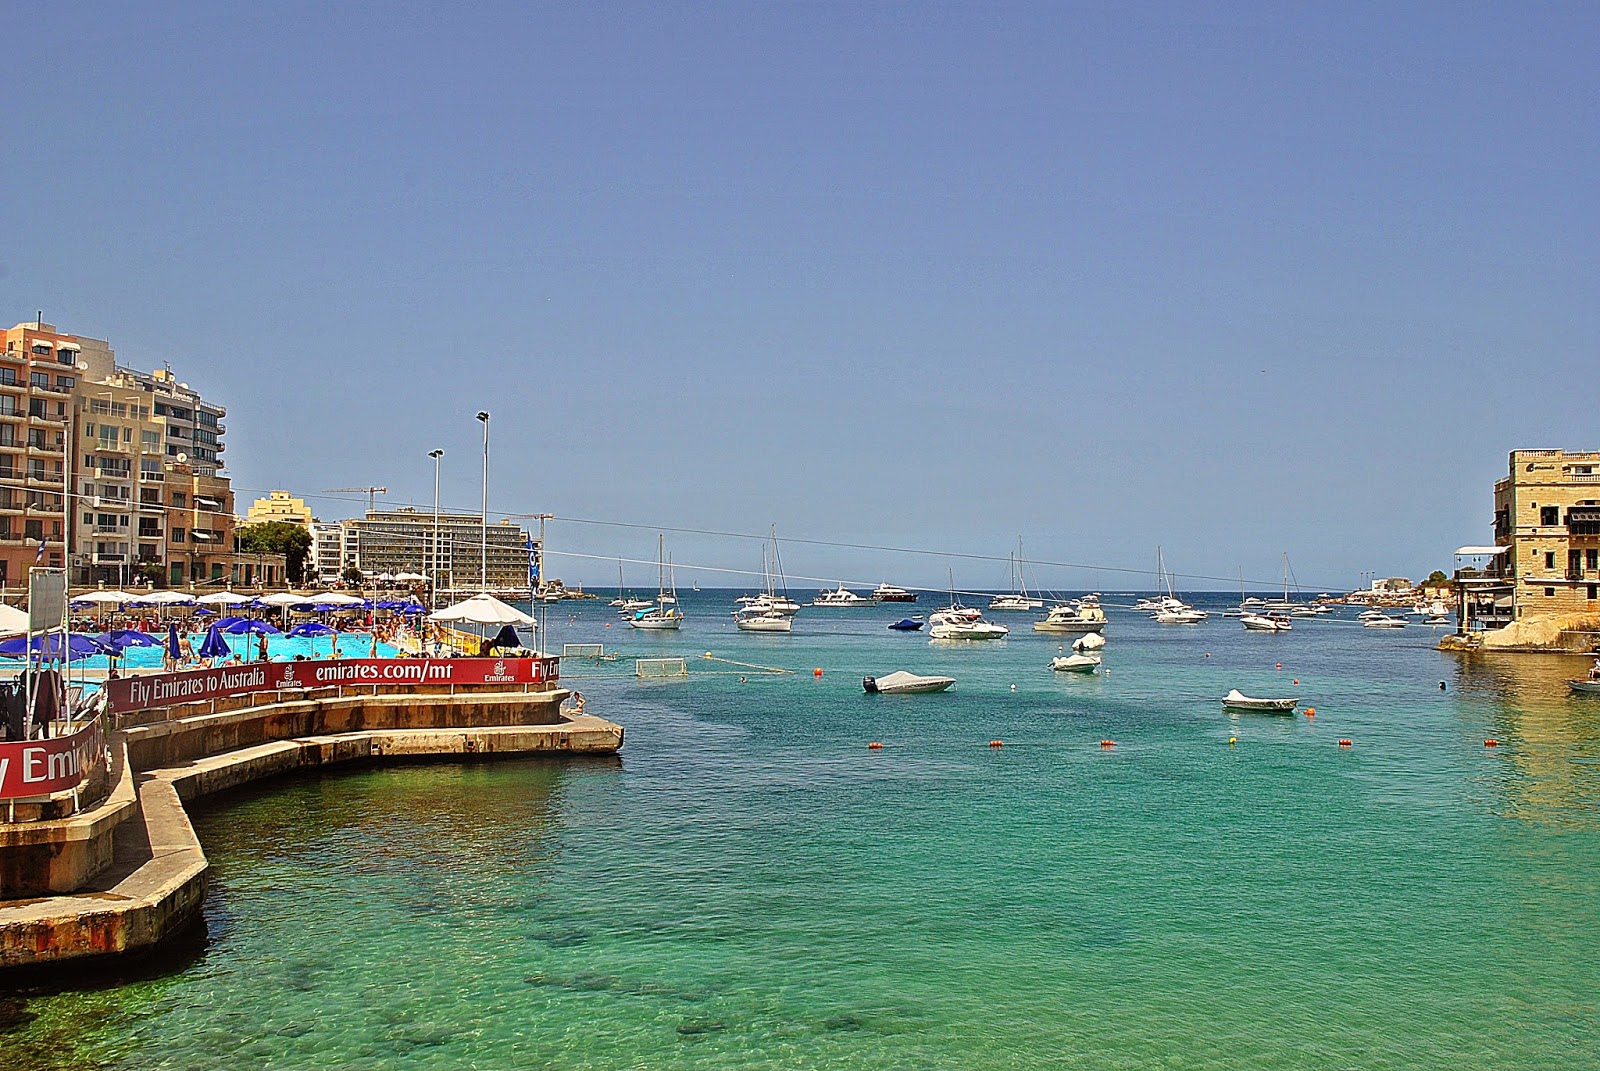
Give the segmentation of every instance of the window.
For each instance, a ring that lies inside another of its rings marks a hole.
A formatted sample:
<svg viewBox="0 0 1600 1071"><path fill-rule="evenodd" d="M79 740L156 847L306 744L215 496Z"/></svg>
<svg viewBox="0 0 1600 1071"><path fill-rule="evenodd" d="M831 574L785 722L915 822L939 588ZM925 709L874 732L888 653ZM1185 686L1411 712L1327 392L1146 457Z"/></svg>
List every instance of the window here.
<svg viewBox="0 0 1600 1071"><path fill-rule="evenodd" d="M17 445L15 425L0 425L0 447Z"/></svg>
<svg viewBox="0 0 1600 1071"><path fill-rule="evenodd" d="M1587 599L1591 601L1597 599L1597 585L1593 584L1589 584L1587 587Z"/></svg>
<svg viewBox="0 0 1600 1071"><path fill-rule="evenodd" d="M1552 587L1546 587L1544 590L1545 597L1554 597L1555 593L1555 589Z"/></svg>
<svg viewBox="0 0 1600 1071"><path fill-rule="evenodd" d="M47 411L44 399L33 398L29 400L29 416L42 419L47 418Z"/></svg>
<svg viewBox="0 0 1600 1071"><path fill-rule="evenodd" d="M1588 570L1593 570L1600 569L1600 549L1594 548L1588 548L1585 552L1585 565Z"/></svg>
<svg viewBox="0 0 1600 1071"><path fill-rule="evenodd" d="M18 414L17 398L11 395L0 395L0 416L13 416Z"/></svg>
<svg viewBox="0 0 1600 1071"><path fill-rule="evenodd" d="M1545 552L1545 569L1555 569L1555 552Z"/></svg>
<svg viewBox="0 0 1600 1071"><path fill-rule="evenodd" d="M1559 517L1560 511L1559 506L1547 506L1540 509L1540 522L1541 526L1554 526L1560 523Z"/></svg>
<svg viewBox="0 0 1600 1071"><path fill-rule="evenodd" d="M30 540L39 540L43 538L43 520L30 519L25 521L24 528L24 538Z"/></svg>
<svg viewBox="0 0 1600 1071"><path fill-rule="evenodd" d="M50 387L50 378L48 374L37 372L30 373L30 384L34 389L48 390Z"/></svg>
<svg viewBox="0 0 1600 1071"><path fill-rule="evenodd" d="M58 375L56 378L56 387L63 392L69 392L74 389L76 382L75 377L70 376Z"/></svg>
<svg viewBox="0 0 1600 1071"><path fill-rule="evenodd" d="M174 508L187 508L188 502L187 495L183 492L175 492L173 494L173 499L172 504Z"/></svg>
<svg viewBox="0 0 1600 1071"><path fill-rule="evenodd" d="M68 366L74 366L76 362L77 351L66 349L58 349L57 354L58 363Z"/></svg>
<svg viewBox="0 0 1600 1071"><path fill-rule="evenodd" d="M185 541L186 531L184 527L173 527L171 530L171 541L177 543L181 543Z"/></svg>
<svg viewBox="0 0 1600 1071"><path fill-rule="evenodd" d="M0 367L0 385L15 386L19 381L16 369L9 366Z"/></svg>
<svg viewBox="0 0 1600 1071"><path fill-rule="evenodd" d="M140 434L141 436L141 448L145 450L154 451L159 451L161 445L159 432L146 430L142 430Z"/></svg>
<svg viewBox="0 0 1600 1071"><path fill-rule="evenodd" d="M35 354L48 355L51 351L51 347L49 343L42 340L35 339L32 345L32 350Z"/></svg>

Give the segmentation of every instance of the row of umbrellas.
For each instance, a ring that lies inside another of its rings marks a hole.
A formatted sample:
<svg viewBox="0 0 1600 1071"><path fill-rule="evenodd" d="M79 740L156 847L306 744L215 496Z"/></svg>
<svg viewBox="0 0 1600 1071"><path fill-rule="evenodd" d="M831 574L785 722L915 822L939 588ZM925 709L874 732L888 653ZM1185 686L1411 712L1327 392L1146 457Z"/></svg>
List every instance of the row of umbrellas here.
<svg viewBox="0 0 1600 1071"><path fill-rule="evenodd" d="M246 607L261 609L277 607L305 611L331 611L344 609L385 610L410 615L425 613L426 607L410 599L373 601L330 591L310 596L278 593L257 599L230 592L221 592L197 598L191 598L179 592L161 591L138 595L116 590L93 592L72 600L72 605L80 607L91 605L142 606L173 606L184 605Z"/></svg>
<svg viewBox="0 0 1600 1071"><path fill-rule="evenodd" d="M266 621L231 615L210 624L204 641L196 653L201 657L227 657L233 653L226 640L227 635L284 635L289 638L338 635L336 628L313 620L293 626L286 633ZM480 594L429 615L429 620L456 624L536 626L533 617L490 595ZM66 636L64 657L68 662L101 655L117 656L132 646L161 646L161 640L138 630L114 630L103 634L71 633ZM54 632L29 638L20 636L0 643L0 655L19 658L31 655L48 659L63 658L62 635ZM377 609L394 609L404 613L425 611L419 604L397 601L387 605L378 602ZM175 659L179 653L178 626L174 622L168 630L167 647ZM340 596L349 602L328 605L330 609L364 602L347 596ZM26 630L26 615L9 607L0 606L21 616ZM305 605L300 596L288 596L298 601L281 605ZM262 603L284 596L268 596Z"/></svg>
<svg viewBox="0 0 1600 1071"><path fill-rule="evenodd" d="M320 622L307 622L293 627L285 633L265 621L240 618L228 618L212 623L196 653L200 657L228 657L233 653L224 636L229 635L284 635L289 638L332 636L339 634L336 629ZM69 662L102 655L119 656L130 647L163 647L162 638L135 630L113 630L103 634L68 633L65 642L65 660ZM0 642L0 654L18 659L30 655L45 659L63 658L62 636L58 633L49 633L28 639L22 637ZM178 626L174 623L169 629L165 644L174 658L179 656Z"/></svg>

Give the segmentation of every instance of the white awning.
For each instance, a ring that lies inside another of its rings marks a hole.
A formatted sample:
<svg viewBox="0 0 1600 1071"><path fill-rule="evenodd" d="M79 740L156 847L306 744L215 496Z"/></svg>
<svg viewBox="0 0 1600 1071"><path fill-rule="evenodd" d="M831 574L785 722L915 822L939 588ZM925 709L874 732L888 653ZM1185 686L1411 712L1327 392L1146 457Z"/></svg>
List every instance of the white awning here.
<svg viewBox="0 0 1600 1071"><path fill-rule="evenodd" d="M1456 556L1496 556L1508 553L1511 548L1507 546L1463 546L1454 552Z"/></svg>
<svg viewBox="0 0 1600 1071"><path fill-rule="evenodd" d="M210 542L212 538L210 534L198 531L191 531L191 539Z"/></svg>
<svg viewBox="0 0 1600 1071"><path fill-rule="evenodd" d="M81 350L81 346L79 344L71 342L60 342L56 344L58 349L63 350L70 350L77 351Z"/></svg>

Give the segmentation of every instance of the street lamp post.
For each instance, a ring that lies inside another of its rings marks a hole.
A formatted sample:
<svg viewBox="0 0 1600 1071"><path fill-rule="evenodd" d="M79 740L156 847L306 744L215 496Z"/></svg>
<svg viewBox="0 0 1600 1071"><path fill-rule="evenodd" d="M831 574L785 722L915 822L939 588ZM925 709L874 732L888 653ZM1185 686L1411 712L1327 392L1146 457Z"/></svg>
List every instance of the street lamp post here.
<svg viewBox="0 0 1600 1071"><path fill-rule="evenodd" d="M488 591L487 574L487 510L489 467L489 426L490 412L480 411L475 415L483 425L483 478L481 516L481 582L483 591Z"/></svg>
<svg viewBox="0 0 1600 1071"><path fill-rule="evenodd" d="M437 610L437 591L439 575L439 531L440 525L439 504L440 482L440 460L445 452L441 449L434 449L428 453L435 463L434 496L433 518L434 522L432 559L431 608Z"/></svg>

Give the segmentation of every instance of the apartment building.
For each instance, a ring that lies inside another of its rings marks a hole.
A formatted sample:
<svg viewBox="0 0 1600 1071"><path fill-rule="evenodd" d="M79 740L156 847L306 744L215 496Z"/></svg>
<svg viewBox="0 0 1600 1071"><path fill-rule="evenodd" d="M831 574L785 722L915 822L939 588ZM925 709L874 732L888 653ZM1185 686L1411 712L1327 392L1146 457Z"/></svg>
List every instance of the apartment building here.
<svg viewBox="0 0 1600 1071"><path fill-rule="evenodd" d="M485 527L479 514L446 512L438 516L438 555L434 555L434 515L431 511L403 508L392 510L369 510L363 518L344 521L344 564L356 566L369 576L410 572L438 578L440 588L469 589L526 589L528 580L529 532L508 519ZM487 586L482 578L485 538L487 543Z"/></svg>
<svg viewBox="0 0 1600 1071"><path fill-rule="evenodd" d="M234 498L230 481L184 461L165 465L162 493L166 526L165 558L169 585L245 582L234 566L247 566L253 559L235 553L234 536L235 525Z"/></svg>
<svg viewBox="0 0 1600 1071"><path fill-rule="evenodd" d="M65 506L68 489L66 461L72 397L81 376L80 355L87 349L104 349L104 343L58 332L55 326L40 320L6 329L0 357L0 588L25 586L28 569L36 563L54 567L66 566L68 517Z"/></svg>
<svg viewBox="0 0 1600 1071"><path fill-rule="evenodd" d="M213 477L224 467L225 408L204 399L197 390L178 380L169 365L151 372L117 366L111 350L84 349L82 356L84 378L99 383L118 375L148 395L152 415L163 418L163 453L167 461L187 464L192 472Z"/></svg>
<svg viewBox="0 0 1600 1071"><path fill-rule="evenodd" d="M132 378L118 372L99 382L82 378L73 398L75 445L71 462L74 473L74 496L72 581L81 584L100 582L120 587L163 576L166 537L165 476L165 418L154 414L152 397Z"/></svg>
<svg viewBox="0 0 1600 1071"><path fill-rule="evenodd" d="M1497 569L1512 586L1515 619L1563 615L1600 614L1600 451L1570 452L1548 449L1511 451L1508 476L1494 484L1494 530L1496 546L1507 548Z"/></svg>

